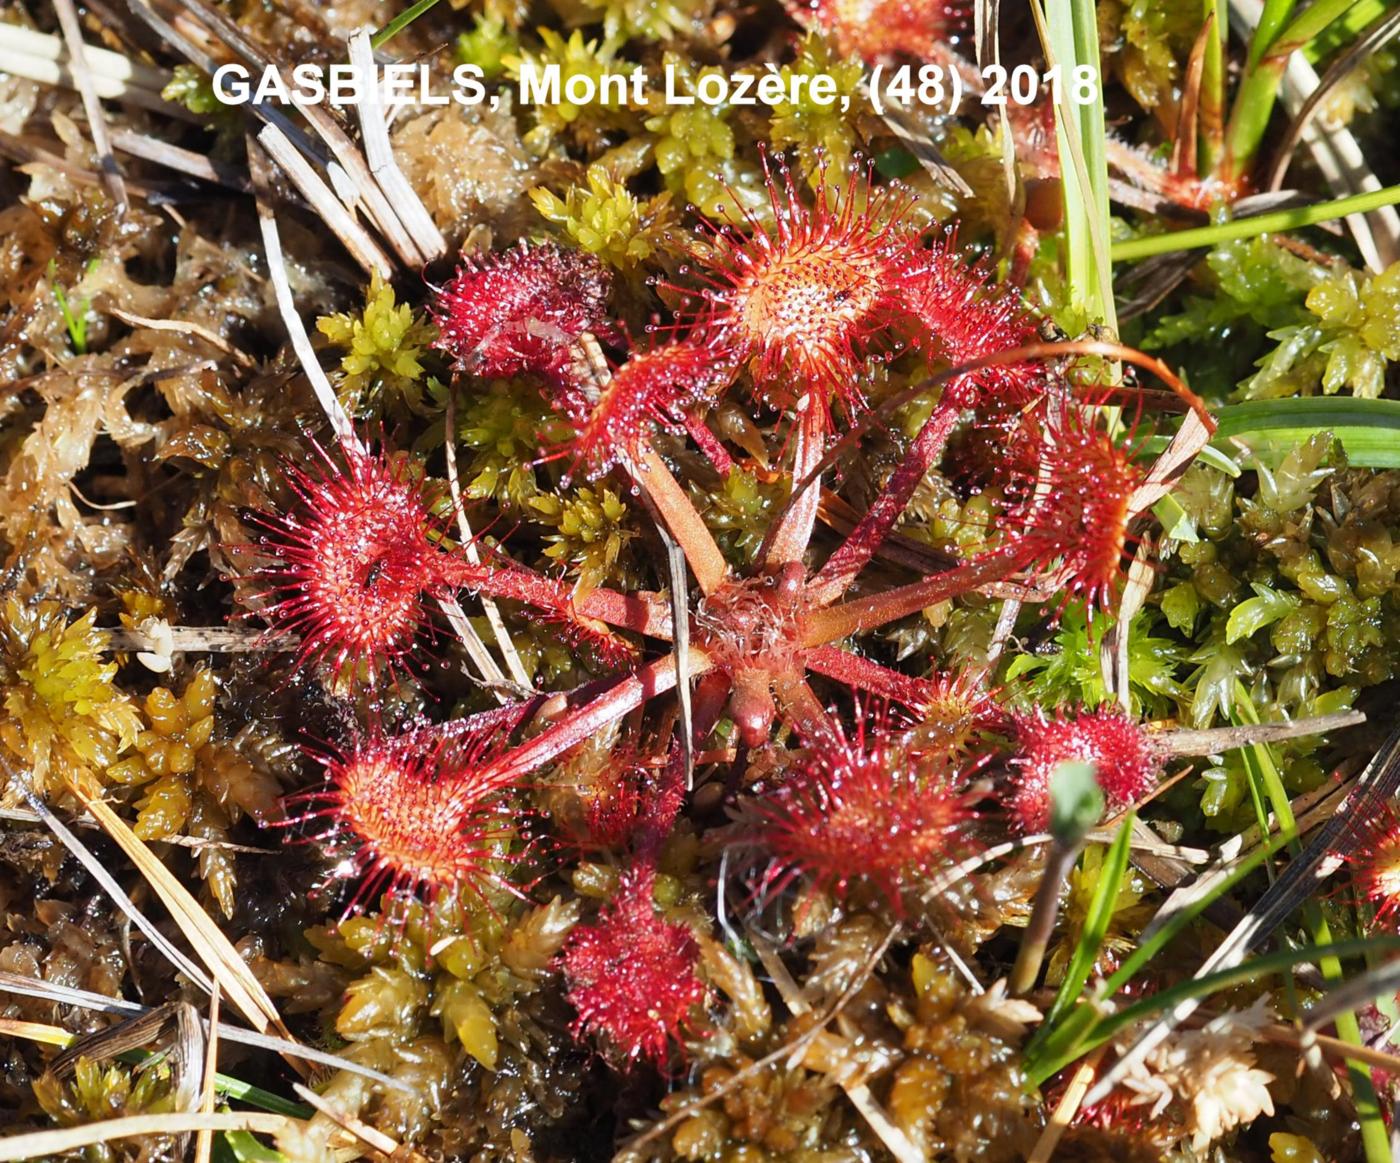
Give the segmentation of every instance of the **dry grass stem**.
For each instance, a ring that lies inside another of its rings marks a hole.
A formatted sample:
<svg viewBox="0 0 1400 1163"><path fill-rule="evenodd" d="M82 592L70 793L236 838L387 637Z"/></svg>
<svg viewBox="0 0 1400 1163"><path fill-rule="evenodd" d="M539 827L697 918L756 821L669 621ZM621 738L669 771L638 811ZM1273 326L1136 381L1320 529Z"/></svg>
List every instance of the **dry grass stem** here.
<svg viewBox="0 0 1400 1163"><path fill-rule="evenodd" d="M923 1154L901 1129L895 1125L864 1083L840 1076L837 1081L855 1108L898 1163L923 1163ZM811 1013L811 1006L769 941L751 931L750 938L762 963L790 1012L798 1017ZM831 1054L838 1054L849 1045L848 1040L828 1033Z"/></svg>
<svg viewBox="0 0 1400 1163"><path fill-rule="evenodd" d="M113 154L105 117L88 63L79 17L73 0L54 0L54 5L69 53L69 67L82 100L89 124L89 130L98 157L104 183L122 214L129 209L129 200L123 177Z"/></svg>
<svg viewBox="0 0 1400 1163"><path fill-rule="evenodd" d="M165 906L210 972L228 996L231 1004L260 1032L274 1031L280 1037L293 1041L273 1002L230 941L184 886L109 806L75 787L73 792L133 863Z"/></svg>
<svg viewBox="0 0 1400 1163"><path fill-rule="evenodd" d="M469 562L475 565L480 563L481 559L474 532L466 515L461 487L454 439L449 438L443 442L448 482L463 550ZM532 689L528 673L505 625L498 606L491 598L483 596L480 601L483 612L514 683L525 692ZM450 390L446 397L444 416L445 429L450 435L456 431L456 415L454 395ZM504 683L504 677L492 658L490 665L492 675L488 676ZM480 643L476 631L466 622L466 631Z"/></svg>
<svg viewBox="0 0 1400 1163"><path fill-rule="evenodd" d="M424 204L399 167L391 146L384 109L378 89L373 89L356 107L369 170L384 192L407 233L408 239L421 257L420 265L441 258L447 253L448 245ZM368 73L374 63L369 30L359 29L349 37L350 62Z"/></svg>
<svg viewBox="0 0 1400 1163"><path fill-rule="evenodd" d="M136 64L121 54L84 44L85 56L91 89L99 99L118 100L163 113L190 116L186 111L164 100L159 94L170 77L168 73ZM38 83L74 89L78 87L67 45L63 38L9 23L0 23L0 70Z"/></svg>
<svg viewBox="0 0 1400 1163"><path fill-rule="evenodd" d="M1088 1056L1075 1070L1061 1099L1028 1158L1027 1163L1049 1163L1061 1138L1075 1117L1107 1047L1101 1046Z"/></svg>
<svg viewBox="0 0 1400 1163"><path fill-rule="evenodd" d="M356 1140L375 1151L390 1157L397 1163L427 1163L422 1155L411 1149L406 1150L393 1138L353 1116L340 1111L331 1103L309 1088L295 1083L293 1088L298 1096Z"/></svg>
<svg viewBox="0 0 1400 1163"><path fill-rule="evenodd" d="M114 307L109 309L108 313L132 325L150 329L194 336L218 349L244 368L254 367L255 361L215 332L197 322L174 319L154 319Z"/></svg>
<svg viewBox="0 0 1400 1163"><path fill-rule="evenodd" d="M336 1070L341 1070L370 1079L384 1086L404 1092L411 1092L411 1086L383 1073L340 1056L270 1035L256 1033L221 1021L218 1026L218 1037L225 1041L291 1056ZM137 1003L0 971L0 992L32 997L62 1005L74 1006L102 1013L140 1016L154 1011ZM40 1040L66 1045L68 1041L56 1042L48 1038ZM72 1040L72 1036L63 1031L65 1039Z"/></svg>
<svg viewBox="0 0 1400 1163"><path fill-rule="evenodd" d="M387 281L394 273L393 264L383 250L319 176L284 132L275 125L267 124L258 132L258 140L261 146L278 165L307 200L313 210L367 274L377 273Z"/></svg>
<svg viewBox="0 0 1400 1163"><path fill-rule="evenodd" d="M349 449L362 451L363 447L351 421L319 361L303 322L297 310L287 273L279 234L273 213L266 201L260 197L257 202L257 211L268 264L269 276L272 280L279 310L296 354L337 439ZM250 140L250 156L257 165L258 147Z"/></svg>
<svg viewBox="0 0 1400 1163"><path fill-rule="evenodd" d="M145 1115L105 1120L84 1126L48 1131L34 1132L0 1138L0 1163L20 1163L79 1150L117 1139L161 1135L176 1135L206 1128L212 1131L247 1131L251 1133L274 1134L285 1130L297 1122L286 1115L246 1111L214 1114L188 1113Z"/></svg>

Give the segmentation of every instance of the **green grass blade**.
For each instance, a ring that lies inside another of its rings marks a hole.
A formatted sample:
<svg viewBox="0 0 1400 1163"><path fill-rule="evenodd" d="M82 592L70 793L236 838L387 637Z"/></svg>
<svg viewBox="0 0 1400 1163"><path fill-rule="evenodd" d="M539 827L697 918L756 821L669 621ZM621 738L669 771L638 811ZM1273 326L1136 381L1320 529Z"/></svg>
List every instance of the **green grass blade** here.
<svg viewBox="0 0 1400 1163"><path fill-rule="evenodd" d="M276 1094L233 1077L222 1074L215 1074L215 1089L226 1097L271 1113L302 1119L310 1118L315 1112L307 1105L286 1099Z"/></svg>
<svg viewBox="0 0 1400 1163"><path fill-rule="evenodd" d="M1255 851L1241 860L1215 887L1214 891L1179 910L1126 957L1118 969L1095 992L1095 1001L1108 1000L1130 983L1164 948L1209 908L1260 867L1264 860L1282 848L1289 836L1267 837ZM1076 1006L1044 1040L1037 1053L1027 1055L1026 1066L1028 1077L1038 1086L1066 1064L1078 1058L1083 1051L1083 1040L1098 1019L1098 1010L1094 1002L1086 1001Z"/></svg>
<svg viewBox="0 0 1400 1163"><path fill-rule="evenodd" d="M1390 1158L1388 1138L1369 1069L1363 1062L1347 1062L1353 1087L1353 1097L1361 1125L1363 1148L1369 1163L1383 1163ZM1243 747L1243 755L1251 786L1262 792L1281 827L1290 832L1296 832L1295 817L1272 749L1268 744L1256 743ZM1328 982L1337 983L1344 979L1341 955L1333 941L1330 928L1315 900L1310 898L1305 901L1302 909L1306 923L1313 935L1321 971ZM1253 725L1261 722L1246 688L1237 680L1233 712L1238 722ZM1362 1045L1359 1023L1354 1013L1346 1012L1336 1016L1336 1027L1340 1039L1354 1045ZM1302 849L1295 839L1291 846L1296 854Z"/></svg>
<svg viewBox="0 0 1400 1163"><path fill-rule="evenodd" d="M1369 468L1400 468L1400 401L1336 396L1249 402L1225 406L1215 413L1219 425L1212 446L1229 453L1236 449L1232 438L1238 438L1265 462L1281 458L1318 431L1329 431L1337 438L1352 465Z"/></svg>
<svg viewBox="0 0 1400 1163"><path fill-rule="evenodd" d="M1096 86L1092 102L1074 103L1070 81L1077 66L1089 66L1098 74L1100 67L1097 16L1094 0L1047 0L1043 11L1038 3L1031 6L1048 56L1059 67L1062 83L1057 86L1055 109L1057 139L1062 160L1062 189L1065 213L1066 267L1071 296L1085 310L1088 321L1102 323L1117 331L1112 290L1106 130L1101 86Z"/></svg>
<svg viewBox="0 0 1400 1163"><path fill-rule="evenodd" d="M419 17L436 6L439 0L416 0L416 2L371 37L372 48L379 49Z"/></svg>
<svg viewBox="0 0 1400 1163"><path fill-rule="evenodd" d="M1080 997L1101 949L1113 916L1115 905L1128 865L1132 827L1136 817L1134 813L1129 813L1104 857L1082 930L1056 997L1036 1037L1045 1036Z"/></svg>
<svg viewBox="0 0 1400 1163"><path fill-rule="evenodd" d="M1109 1039L1121 1029L1168 1009L1186 998L1208 996L1217 991L1307 962L1326 958L1337 959L1400 951L1400 937L1371 937L1341 942L1324 947L1289 948L1251 958L1240 965L1198 978L1186 980L1140 1000L1101 1020L1086 1040L1089 1050Z"/></svg>
<svg viewBox="0 0 1400 1163"><path fill-rule="evenodd" d="M287 1157L280 1152L263 1144L248 1131L228 1131L222 1137L228 1149L228 1156L237 1163L287 1163Z"/></svg>
<svg viewBox="0 0 1400 1163"><path fill-rule="evenodd" d="M1305 206L1279 210L1208 226L1119 241L1111 246L1111 255L1114 262L1132 261L1160 254L1214 246L1227 241L1270 233L1287 231L1370 211L1400 202L1400 185Z"/></svg>

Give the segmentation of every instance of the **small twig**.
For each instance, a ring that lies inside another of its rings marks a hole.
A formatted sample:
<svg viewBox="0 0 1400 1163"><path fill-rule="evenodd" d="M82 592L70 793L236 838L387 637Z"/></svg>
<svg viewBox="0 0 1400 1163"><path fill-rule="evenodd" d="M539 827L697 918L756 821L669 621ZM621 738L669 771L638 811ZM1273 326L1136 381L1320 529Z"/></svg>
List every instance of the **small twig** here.
<svg viewBox="0 0 1400 1163"><path fill-rule="evenodd" d="M201 1112L207 1114L213 1113L215 1101L215 1082L217 1066L220 992L216 983L210 998L210 1010L207 1027L208 1033L203 1083L203 1093L200 1105ZM213 1142L212 1131L204 1127L197 1133L195 1163L209 1163Z"/></svg>
<svg viewBox="0 0 1400 1163"><path fill-rule="evenodd" d="M178 116L193 117L181 107L164 100L160 94L169 77L167 73L138 65L118 53L84 44L91 87L99 98L125 102ZM75 89L77 85L64 39L11 23L0 23L0 70L38 83Z"/></svg>
<svg viewBox="0 0 1400 1163"><path fill-rule="evenodd" d="M485 685L496 693L498 700L503 703L510 701L511 697L527 697L535 692L531 687L510 682L501 671L480 636L472 626L463 608L455 597L442 597L437 600L439 608L482 675Z"/></svg>
<svg viewBox="0 0 1400 1163"><path fill-rule="evenodd" d="M70 68L81 97L89 124L89 130L98 156L104 183L122 215L130 208L124 180L113 155L104 113L93 83L93 77L87 59L80 21L73 0L54 0L54 5L69 53Z"/></svg>
<svg viewBox="0 0 1400 1163"><path fill-rule="evenodd" d="M1339 730L1364 723L1367 717L1363 712L1353 710L1292 720L1204 729L1173 728L1155 733L1152 737L1156 745L1172 755L1210 755L1254 744L1267 744Z"/></svg>
<svg viewBox="0 0 1400 1163"><path fill-rule="evenodd" d="M232 167L206 156L125 128L115 128L111 136L113 147L122 152L160 165L185 175L244 193L251 192L252 186L246 176Z"/></svg>
<svg viewBox="0 0 1400 1163"><path fill-rule="evenodd" d="M170 962L174 967L207 993L212 990L212 981L197 965L176 948L138 908L99 859L65 826L34 791L27 775L14 767L0 754L0 762L11 785L18 788L21 795L45 824L77 859L117 906Z"/></svg>
<svg viewBox="0 0 1400 1163"><path fill-rule="evenodd" d="M410 1093L414 1090L409 1084L343 1057L271 1035L261 1034L221 1021L217 1028L219 1037L226 1041L300 1058L308 1062L362 1076L390 1088ZM137 1003L0 971L0 992L36 998L56 1004L79 1007L101 1013L143 1016L156 1011Z"/></svg>
<svg viewBox="0 0 1400 1163"><path fill-rule="evenodd" d="M426 1163L422 1155L411 1149L405 1152L399 1143L390 1136L349 1114L339 1110L322 1096L301 1084L293 1084L294 1092L307 1103L341 1129L368 1147L385 1155L398 1162L419 1161Z"/></svg>
<svg viewBox="0 0 1400 1163"><path fill-rule="evenodd" d="M211 840L185 835L176 835L162 838L160 843L197 850L210 849L268 856L277 855L276 850L222 841ZM0 808L0 820L22 823L44 823L43 819L38 813L15 808ZM96 821L80 816L69 821L75 826L100 829Z"/></svg>
<svg viewBox="0 0 1400 1163"><path fill-rule="evenodd" d="M1292 122L1277 149L1263 188L1267 190L1280 189L1297 147L1312 121L1313 116L1334 88L1370 57L1400 33L1400 10L1393 9L1381 14L1345 51L1340 54L1294 114Z"/></svg>
<svg viewBox="0 0 1400 1163"><path fill-rule="evenodd" d="M839 1075L836 1080L858 1112L898 1163L923 1163L923 1153L891 1119L863 1081L857 1082ZM788 1009L796 1016L804 1016L812 1011L810 1005L769 941L750 930L750 939L760 959ZM833 1049L849 1046L849 1040L834 1034L827 1034Z"/></svg>
<svg viewBox="0 0 1400 1163"><path fill-rule="evenodd" d="M327 106L319 104L303 104L299 110L330 152L325 166L332 186L336 187L346 210L363 208L406 265L414 266L417 249L407 236L390 202L370 171L361 152ZM183 0L184 15L200 22L211 36L222 40L231 51L244 58L258 74L280 71L278 63L233 20L217 8L201 0ZM254 113L272 122L276 108L266 103L252 106Z"/></svg>
<svg viewBox="0 0 1400 1163"><path fill-rule="evenodd" d="M1314 1032L1300 1032L1296 1027L1281 1025L1269 1025L1258 1029L1257 1036L1262 1040L1304 1051L1313 1044L1326 1058L1335 1063L1350 1061L1361 1062L1393 1074L1400 1072L1400 1057L1369 1046L1356 1046L1335 1037Z"/></svg>
<svg viewBox="0 0 1400 1163"><path fill-rule="evenodd" d="M994 670L1005 646L1010 637L1023 604L1015 598L1005 598L1002 603L986 654L986 668L988 675Z"/></svg>
<svg viewBox="0 0 1400 1163"><path fill-rule="evenodd" d="M1078 1111L1099 1064L1107 1049L1107 1044L1099 1047L1078 1066L1052 1116L1036 1143L1026 1163L1049 1163L1060 1140Z"/></svg>
<svg viewBox="0 0 1400 1163"><path fill-rule="evenodd" d="M171 653L249 653L267 651L295 651L299 645L299 639L289 635L270 635L262 631L215 627L191 626L170 626ZM106 649L121 652L150 650L155 645L148 635L138 630L115 627L106 629Z"/></svg>

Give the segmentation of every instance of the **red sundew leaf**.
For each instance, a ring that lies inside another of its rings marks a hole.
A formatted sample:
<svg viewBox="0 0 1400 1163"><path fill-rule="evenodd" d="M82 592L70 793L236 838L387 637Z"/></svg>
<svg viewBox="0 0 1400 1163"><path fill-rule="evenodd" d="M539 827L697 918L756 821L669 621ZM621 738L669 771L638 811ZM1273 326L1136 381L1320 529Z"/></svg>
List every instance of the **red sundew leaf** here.
<svg viewBox="0 0 1400 1163"><path fill-rule="evenodd" d="M533 245L524 241L515 248L497 255L467 258L453 279L437 292L435 314L439 329L438 347L449 353L458 369L488 378L527 374L540 376L564 392L572 391L574 346L584 333L612 334L614 329L606 311L610 281L606 269L590 255L548 243Z"/></svg>
<svg viewBox="0 0 1400 1163"><path fill-rule="evenodd" d="M900 276L908 310L917 322L921 347L951 367L1040 342L1040 322L1014 287L994 285L985 266L965 261L956 251L956 230L935 239L930 247L911 256ZM968 404L995 402L1022 406L1044 393L1050 379L1043 364L1027 361L975 369L955 379L946 390L969 392Z"/></svg>
<svg viewBox="0 0 1400 1163"><path fill-rule="evenodd" d="M288 807L304 806L291 814L288 823L317 822L320 842L347 839L353 846L347 873L362 879L346 915L384 890L421 893L430 904L440 895L467 889L484 896L489 887L517 891L507 880L510 844L519 835L515 819L505 808L502 782L488 777L490 759L504 750L506 741L528 706L522 703L439 727L421 728L390 736L376 730L353 738L347 747L315 755L326 771L325 788L287 799Z"/></svg>
<svg viewBox="0 0 1400 1163"><path fill-rule="evenodd" d="M774 864L764 879L770 883L802 875L843 899L854 881L868 880L900 911L902 892L966 847L966 826L976 815L947 765L946 748L924 751L910 734L892 733L883 722L868 730L862 721L853 740L839 732L825 745L815 748L782 785L755 804L757 820L751 831L752 841L772 857Z"/></svg>
<svg viewBox="0 0 1400 1163"><path fill-rule="evenodd" d="M251 520L268 531L255 545L233 546L235 552L258 555L271 561L251 574L267 604L257 611L275 632L297 634L303 638L298 661L326 660L338 671L365 664L373 677L402 663L425 619L423 594L435 587L443 555L430 536L438 526L404 464L391 464L384 455L346 448L344 469L337 466L318 448L324 464L314 472L292 467L287 476L299 503L289 514L255 514Z"/></svg>
<svg viewBox="0 0 1400 1163"><path fill-rule="evenodd" d="M567 448L588 479L596 479L617 465L634 457L638 448L656 426L677 434L686 430L685 409L712 398L733 379L733 367L714 348L686 341L673 341L646 351L635 352L597 389L596 398L585 399L580 391L571 395L565 412L578 429Z"/></svg>
<svg viewBox="0 0 1400 1163"><path fill-rule="evenodd" d="M863 399L856 382L861 364L872 355L899 348L898 324L906 318L900 275L919 249L918 231L909 218L914 199L894 188L870 189L868 172L853 169L844 195L832 197L823 182L812 208L805 206L786 167L779 163L777 181L765 157L765 176L776 224L771 232L752 219L747 234L732 224L706 224L709 245L692 256L707 285L697 293L702 305L690 319L699 338L741 362L751 361L759 390L777 395L776 403L804 408L837 396L848 409L862 407ZM684 294L696 295L684 287L672 287Z"/></svg>
<svg viewBox="0 0 1400 1163"><path fill-rule="evenodd" d="M594 925L576 927L560 958L568 989L568 999L578 1012L575 1030L601 1039L610 1050L629 1063L644 1058L658 1063L664 1059L672 1040L678 1038L694 1014L705 1006L710 991L696 973L701 951L693 933L685 924L667 922L657 913L652 900L655 872L646 864L624 872L617 895Z"/></svg>
<svg viewBox="0 0 1400 1163"><path fill-rule="evenodd" d="M1050 823L1050 779L1056 767L1065 762L1086 762L1095 765L1097 783L1111 807L1123 809L1140 801L1155 787L1162 770L1162 754L1140 727L1120 710L1106 707L1093 711L1061 712L1049 717L1042 710L1017 717L1015 725L1020 751L1012 761L1014 769L1007 804L1017 825L1025 833L1043 832Z"/></svg>
<svg viewBox="0 0 1400 1163"><path fill-rule="evenodd" d="M620 667L637 660L637 650L633 644L612 630L605 622L580 614L575 606L572 590L565 584L513 562L491 562L476 564L458 559L443 563L441 579L444 583L464 588L487 597L517 601L527 604L538 618L555 626L570 645L587 651L606 667Z"/></svg>
<svg viewBox="0 0 1400 1163"><path fill-rule="evenodd" d="M1054 398L1043 411L1025 412L1020 433L1007 440L1007 458L999 470L1012 501L999 522L1007 531L1007 544L1015 543L1024 566L1047 572L1068 599L1082 597L1093 611L1109 608L1122 582L1135 543L1130 530L1139 514L1133 508L1148 472L1135 458L1132 435L1120 440L1108 431L1101 411L1079 405L1066 398Z"/></svg>

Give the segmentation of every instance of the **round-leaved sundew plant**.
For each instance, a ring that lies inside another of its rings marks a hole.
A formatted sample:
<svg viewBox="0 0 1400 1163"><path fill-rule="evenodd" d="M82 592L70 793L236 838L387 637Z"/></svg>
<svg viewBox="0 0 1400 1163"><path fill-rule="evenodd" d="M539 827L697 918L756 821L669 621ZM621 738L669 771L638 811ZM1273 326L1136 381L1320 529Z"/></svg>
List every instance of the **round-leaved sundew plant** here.
<svg viewBox="0 0 1400 1163"><path fill-rule="evenodd" d="M693 251L691 264L705 285L698 291L672 286L688 298L681 315L705 341L737 362L751 362L758 391L779 406L821 410L831 396L837 397L849 410L864 404L858 382L860 367L867 358L899 348L898 324L904 317L900 274L919 249L919 231L910 218L914 200L897 187L872 188L861 167L853 167L843 195L829 195L823 183L812 208L804 204L785 162L776 162L777 180L765 155L765 177L775 221L771 231L752 215L746 219L747 234L733 223L705 223L703 244Z"/></svg>
<svg viewBox="0 0 1400 1163"><path fill-rule="evenodd" d="M843 900L856 880L871 883L901 915L903 891L947 863L954 853L967 850L966 829L976 814L945 749L923 750L912 732L891 730L885 714L870 716L869 710L859 715L852 738L835 726L827 740L817 742L772 792L755 801L749 839L773 861L763 879L766 885L783 885L800 874Z"/></svg>
<svg viewBox="0 0 1400 1163"><path fill-rule="evenodd" d="M628 1063L643 1059L663 1063L672 1040L677 1039L707 1002L710 990L696 973L701 949L688 925L663 919L653 903L654 869L644 863L624 872L616 896L593 925L575 927L560 958L568 988L567 997L578 1013L575 1029L600 1039L611 1053Z"/></svg>
<svg viewBox="0 0 1400 1163"><path fill-rule="evenodd" d="M1063 397L1050 401L1043 414L1044 427L1039 441L1017 440L1010 445L1022 455L1010 459L1006 467L1007 492L1018 499L1006 511L1005 520L1015 530L1014 541L1027 556L1027 563L1045 570L1055 558L1062 560L1055 580L1061 581L1066 597L1083 599L1092 607L1104 608L1110 602L1122 577L1125 559L1133 547L1131 533L1139 491L1146 481L1147 470L1136 458L1135 439L1114 436L1100 412ZM1028 415L1022 423L1036 424Z"/></svg>
<svg viewBox="0 0 1400 1163"><path fill-rule="evenodd" d="M576 381L550 393L555 406L576 426L576 433L564 452L589 480L598 478L620 464L632 462L655 426L677 434L687 430L687 410L711 398L726 386L733 374L714 350L698 343L680 340L659 344L648 350L634 350L621 366L593 382Z"/></svg>
<svg viewBox="0 0 1400 1163"><path fill-rule="evenodd" d="M578 340L586 333L609 334L614 330L606 310L611 280L606 269L590 254L549 243L522 243L500 254L466 258L455 276L437 293L435 313L439 331L437 346L449 354L458 370L487 378L534 375L553 383L569 383Z"/></svg>
<svg viewBox="0 0 1400 1163"><path fill-rule="evenodd" d="M407 462L348 445L342 448L343 468L318 448L323 463L312 471L291 465L285 474L298 503L287 515L256 513L251 520L266 531L255 543L232 548L267 560L245 579L261 587L257 612L275 632L300 635L299 663L324 660L338 672L365 667L371 678L406 664L409 649L425 620L424 595L438 586L445 555L432 538L441 523L433 517Z"/></svg>
<svg viewBox="0 0 1400 1163"><path fill-rule="evenodd" d="M376 729L353 737L343 749L314 754L325 770L324 787L286 798L287 825L310 825L315 842L330 851L345 847L345 859L332 875L359 880L346 912L347 916L385 891L395 895L421 895L430 908L439 895L455 895L464 890L483 898L490 887L518 891L510 884L511 848L519 834L517 821L504 802L505 786L488 776L486 763L521 719L521 708L509 706L443 727L417 728L393 736Z"/></svg>
<svg viewBox="0 0 1400 1163"><path fill-rule="evenodd" d="M972 31L972 5L963 0L790 0L786 3L795 20L806 28L818 30L832 40L841 54L859 56L870 65L905 57L923 61L939 61L948 57L948 47Z"/></svg>
<svg viewBox="0 0 1400 1163"><path fill-rule="evenodd" d="M1392 926L1400 905L1400 810L1395 801L1387 801L1378 808L1373 815L1356 823L1354 833L1355 843L1343 850L1344 857L1351 869L1353 883L1358 894L1374 906L1376 923Z"/></svg>
<svg viewBox="0 0 1400 1163"><path fill-rule="evenodd" d="M1096 779L1110 808L1123 809L1139 803L1156 785L1162 769L1163 754L1139 725L1117 708L1105 707L1092 711L1070 711L1049 715L1040 710L1018 716L1014 722L1019 751L1012 761L1008 806L1015 825L1028 834L1048 828L1051 814L1050 783L1056 767L1065 762L1086 762L1094 765Z"/></svg>

